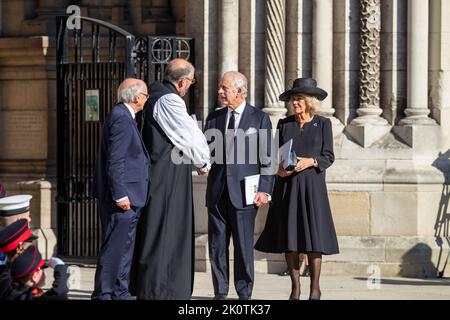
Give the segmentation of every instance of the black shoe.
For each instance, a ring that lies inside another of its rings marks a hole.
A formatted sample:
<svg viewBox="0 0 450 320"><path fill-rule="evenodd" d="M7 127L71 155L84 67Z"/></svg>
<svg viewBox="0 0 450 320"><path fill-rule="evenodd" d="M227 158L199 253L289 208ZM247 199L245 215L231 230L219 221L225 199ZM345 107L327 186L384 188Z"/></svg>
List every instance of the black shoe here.
<svg viewBox="0 0 450 320"><path fill-rule="evenodd" d="M215 295L213 299L216 300L226 300L227 295L225 294L218 294L216 295Z"/></svg>
<svg viewBox="0 0 450 320"><path fill-rule="evenodd" d="M298 296L294 295L292 295L292 292L288 300L300 300L300 294L299 292Z"/></svg>
<svg viewBox="0 0 450 320"><path fill-rule="evenodd" d="M251 300L251 297L247 296L239 296L239 300Z"/></svg>
<svg viewBox="0 0 450 320"><path fill-rule="evenodd" d="M280 276L289 276L290 274L289 270L286 270L278 274Z"/></svg>
<svg viewBox="0 0 450 320"><path fill-rule="evenodd" d="M312 298L310 295L309 300L320 300L321 298L321 291L319 291L319 294L317 298Z"/></svg>

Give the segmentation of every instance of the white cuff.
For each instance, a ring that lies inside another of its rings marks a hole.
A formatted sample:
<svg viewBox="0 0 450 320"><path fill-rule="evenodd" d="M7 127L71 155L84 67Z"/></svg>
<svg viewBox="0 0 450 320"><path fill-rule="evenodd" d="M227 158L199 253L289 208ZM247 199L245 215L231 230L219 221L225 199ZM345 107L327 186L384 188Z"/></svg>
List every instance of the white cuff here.
<svg viewBox="0 0 450 320"><path fill-rule="evenodd" d="M128 197L124 197L122 198L121 198L117 200L115 200L116 203L119 202L123 201L128 200Z"/></svg>
<svg viewBox="0 0 450 320"><path fill-rule="evenodd" d="M198 168L198 172L199 171L203 173L209 172L209 171L211 168L211 163L207 162L209 163L204 164L202 167Z"/></svg>

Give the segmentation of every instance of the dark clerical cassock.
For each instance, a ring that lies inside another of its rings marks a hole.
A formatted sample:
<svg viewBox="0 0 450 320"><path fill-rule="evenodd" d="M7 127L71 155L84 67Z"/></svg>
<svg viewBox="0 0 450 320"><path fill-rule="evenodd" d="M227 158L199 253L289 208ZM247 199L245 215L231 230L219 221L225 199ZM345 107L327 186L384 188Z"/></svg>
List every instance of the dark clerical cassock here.
<svg viewBox="0 0 450 320"><path fill-rule="evenodd" d="M149 87L150 96L141 118L142 137L151 159L150 174L151 183L150 190L150 202L142 211L137 231L134 259L131 275L131 292L136 295L138 299L150 299L163 300L170 299L179 300L190 299L192 294L194 273L194 223L192 181L192 164L198 168L209 167L209 149L205 138L197 123L187 113L185 103L171 82L156 82ZM175 148L193 163L178 163L171 153L180 154Z"/></svg>

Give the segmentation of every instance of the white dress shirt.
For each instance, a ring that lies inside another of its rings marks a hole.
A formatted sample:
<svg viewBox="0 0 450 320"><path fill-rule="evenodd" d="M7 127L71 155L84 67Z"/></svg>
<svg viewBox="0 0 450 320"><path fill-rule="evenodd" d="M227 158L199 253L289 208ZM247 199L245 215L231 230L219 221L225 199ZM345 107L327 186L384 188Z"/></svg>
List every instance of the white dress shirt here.
<svg viewBox="0 0 450 320"><path fill-rule="evenodd" d="M206 138L201 130L200 130L196 121L188 115L184 100L177 94L171 93L163 96L154 104L153 117L173 144L189 158L198 169L209 170L210 166L210 152Z"/></svg>
<svg viewBox="0 0 450 320"><path fill-rule="evenodd" d="M246 106L246 101L244 100L240 106L235 109L234 110L232 108L228 107L227 118L225 129L226 130L227 130L230 118L231 118L233 110L234 111L235 113L235 127L234 131L236 132L236 131L239 127L239 125L241 118ZM268 201L271 201L271 195L266 193L265 194L267 195L268 199Z"/></svg>
<svg viewBox="0 0 450 320"><path fill-rule="evenodd" d="M227 130L230 118L232 115L233 110L235 112L234 118L235 116L235 133L237 129L238 129L241 117L246 105L246 101L244 100L242 104L234 110L232 108L228 107L227 119L225 129Z"/></svg>
<svg viewBox="0 0 450 320"><path fill-rule="evenodd" d="M126 103L123 104L127 107L131 114L133 118L134 120L136 116L135 117L135 112L133 108L132 108Z"/></svg>

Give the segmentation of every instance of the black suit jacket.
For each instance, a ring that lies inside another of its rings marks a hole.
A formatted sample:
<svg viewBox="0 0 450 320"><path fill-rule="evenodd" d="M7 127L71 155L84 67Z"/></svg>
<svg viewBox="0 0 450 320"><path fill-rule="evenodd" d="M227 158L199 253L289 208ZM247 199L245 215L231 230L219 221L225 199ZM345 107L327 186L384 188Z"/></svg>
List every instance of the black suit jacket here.
<svg viewBox="0 0 450 320"><path fill-rule="evenodd" d="M236 153L234 163L228 164L226 160L219 159L214 159L216 153L212 153L212 166L207 179L206 202L207 207L212 208L218 204L226 182L230 198L233 205L236 209L255 209L254 205L247 206L245 200L245 177L258 174L261 174L259 183L258 192L263 192L268 194L272 194L274 179L273 170L271 169L272 161L271 156L272 134L272 126L268 114L246 103L246 106L241 116L238 129L245 133L245 138L242 134L239 138L235 138L235 146L237 150L245 151L240 153L241 160L245 161L236 162ZM223 144L225 144L225 130L228 108L223 108L211 113L206 120L205 133L210 129L216 129L222 134L223 140ZM268 143L261 143L263 138ZM206 134L208 139L211 141L210 136ZM222 151L226 147L222 144ZM243 157L245 152L245 160Z"/></svg>

